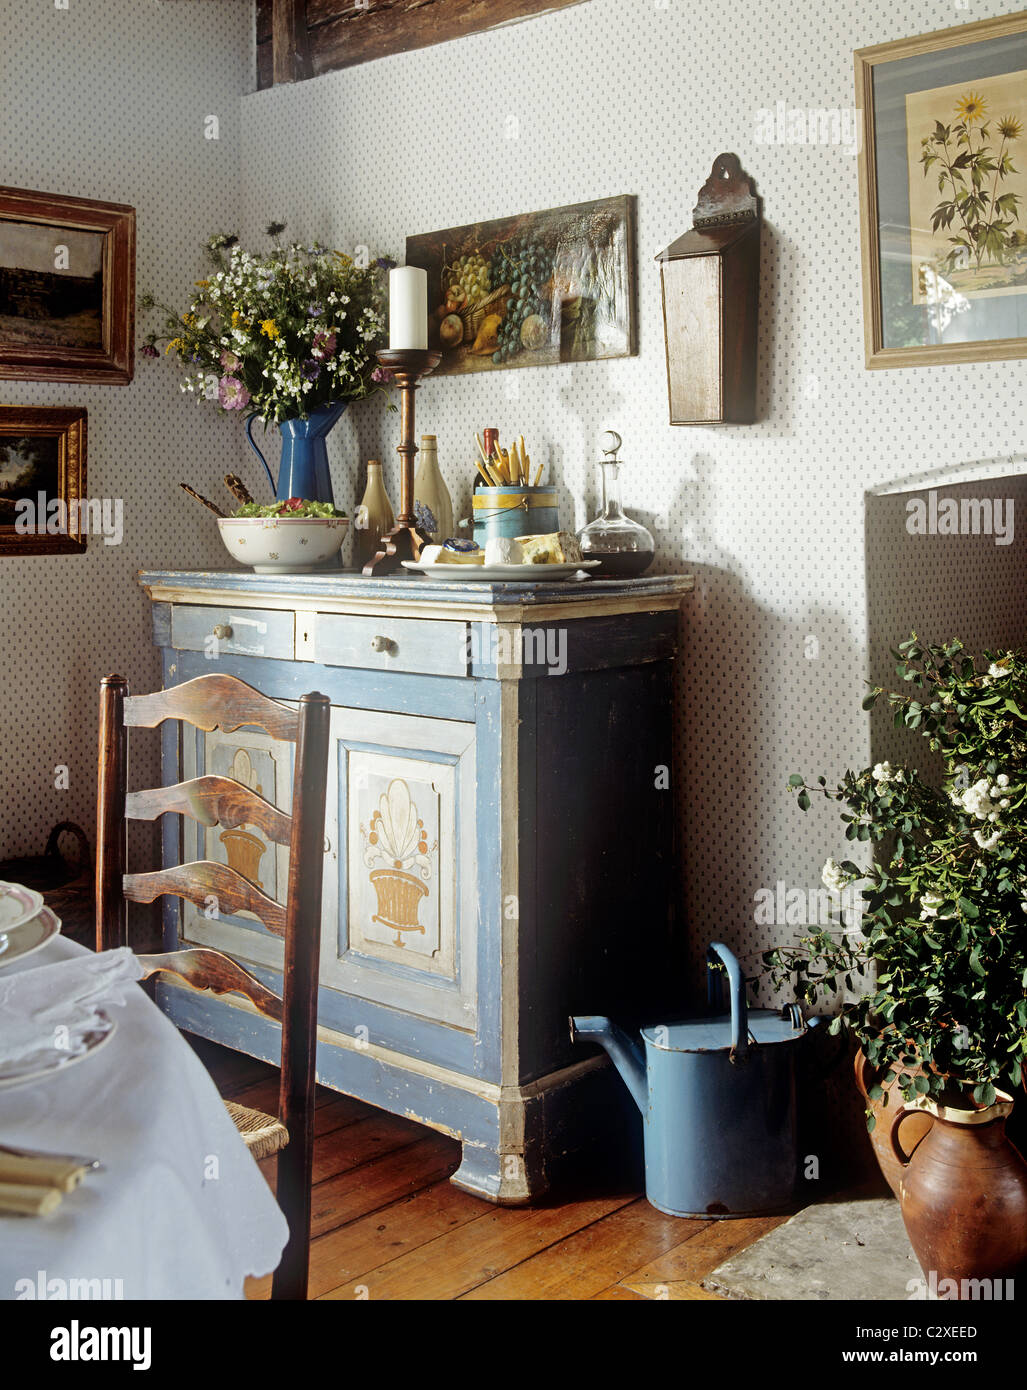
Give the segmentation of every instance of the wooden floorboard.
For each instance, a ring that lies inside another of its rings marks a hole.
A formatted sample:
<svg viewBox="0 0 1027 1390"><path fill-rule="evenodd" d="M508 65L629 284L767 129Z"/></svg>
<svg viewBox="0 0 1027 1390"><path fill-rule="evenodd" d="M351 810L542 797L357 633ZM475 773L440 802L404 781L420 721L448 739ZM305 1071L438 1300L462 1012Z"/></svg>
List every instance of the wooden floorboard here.
<svg viewBox="0 0 1027 1390"><path fill-rule="evenodd" d="M529 1208L501 1208L459 1190L447 1181L460 1163L460 1143L416 1123L318 1087L316 1112L309 1298L335 1300L724 1301L701 1287L701 1280L730 1255L758 1240L787 1217L712 1222L670 1217L658 1212L637 1192L606 1189L561 1196ZM190 1038L224 1096L273 1114L277 1107L277 1071L263 1062ZM268 1298L271 1278L247 1281L247 1298ZM275 1159L259 1164L273 1187Z"/></svg>
<svg viewBox="0 0 1027 1390"><path fill-rule="evenodd" d="M550 1300L589 1299L611 1284L622 1282L630 1272L676 1245L681 1240L680 1219L660 1213L642 1197L604 1216L462 1296L468 1300L541 1299Z"/></svg>

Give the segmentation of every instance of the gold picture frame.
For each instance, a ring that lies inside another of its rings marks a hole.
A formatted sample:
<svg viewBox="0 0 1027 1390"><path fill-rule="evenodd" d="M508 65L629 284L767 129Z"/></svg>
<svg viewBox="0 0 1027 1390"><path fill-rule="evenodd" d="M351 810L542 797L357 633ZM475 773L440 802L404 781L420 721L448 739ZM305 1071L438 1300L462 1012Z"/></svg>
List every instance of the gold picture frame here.
<svg viewBox="0 0 1027 1390"><path fill-rule="evenodd" d="M87 409L76 407L33 407L4 405L0 407L0 556L25 556L84 553L87 547L88 519L85 513Z"/></svg>
<svg viewBox="0 0 1027 1390"><path fill-rule="evenodd" d="M862 140L859 157L860 220L866 368L876 369L1027 358L1027 11L1013 14L858 50L854 53L857 108L861 115Z"/></svg>

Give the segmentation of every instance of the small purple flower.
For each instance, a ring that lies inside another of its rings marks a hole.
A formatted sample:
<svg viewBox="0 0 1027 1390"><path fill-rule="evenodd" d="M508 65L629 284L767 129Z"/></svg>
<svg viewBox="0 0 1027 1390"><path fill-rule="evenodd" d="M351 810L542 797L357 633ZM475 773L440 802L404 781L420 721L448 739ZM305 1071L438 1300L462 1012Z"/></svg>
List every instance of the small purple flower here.
<svg viewBox="0 0 1027 1390"><path fill-rule="evenodd" d="M433 534L438 530L438 522L429 507L421 501L415 501L414 508L415 523L422 532Z"/></svg>
<svg viewBox="0 0 1027 1390"><path fill-rule="evenodd" d="M141 349L141 353L144 357L153 358L159 357L159 353L156 347L152 344L146 343Z"/></svg>
<svg viewBox="0 0 1027 1390"><path fill-rule="evenodd" d="M316 381L322 369L322 363L314 359L308 359L302 366L302 375L305 380L312 381Z"/></svg>
<svg viewBox="0 0 1027 1390"><path fill-rule="evenodd" d="M311 350L312 357L319 359L329 357L336 351L337 339L335 332L327 333L320 329L315 335Z"/></svg>
<svg viewBox="0 0 1027 1390"><path fill-rule="evenodd" d="M379 269L390 270L396 267L396 261L389 257L380 257L375 262Z"/></svg>
<svg viewBox="0 0 1027 1390"><path fill-rule="evenodd" d="M250 397L241 381L234 377L227 376L220 379L218 391L218 398L222 407L227 410L242 409L249 403Z"/></svg>
<svg viewBox="0 0 1027 1390"><path fill-rule="evenodd" d="M371 372L371 380L378 384L388 384L392 382L393 378L393 373L391 369L382 366L378 366Z"/></svg>
<svg viewBox="0 0 1027 1390"><path fill-rule="evenodd" d="M313 303L308 306L307 313L309 317L314 318L318 317L324 313L324 305L319 303Z"/></svg>

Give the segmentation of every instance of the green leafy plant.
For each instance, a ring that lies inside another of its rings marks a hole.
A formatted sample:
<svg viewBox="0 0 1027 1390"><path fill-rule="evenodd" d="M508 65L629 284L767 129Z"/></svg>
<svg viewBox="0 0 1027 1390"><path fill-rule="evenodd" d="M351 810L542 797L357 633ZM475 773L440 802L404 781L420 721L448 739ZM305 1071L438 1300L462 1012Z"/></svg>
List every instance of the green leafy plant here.
<svg viewBox="0 0 1027 1390"><path fill-rule="evenodd" d="M814 928L795 945L766 952L763 962L776 988L791 982L806 1004L845 989L857 995L832 1022L832 1031L850 1026L878 1074L870 1097L880 1099L893 1081L905 1099L958 1092L964 1104L991 1105L998 1085L1024 1086L1027 1073L1027 655L985 653L981 666L957 640L943 647L920 643L915 634L894 653L906 692L888 694L896 726L920 731L943 759L942 785L932 786L915 771L880 763L829 787L822 775L811 785L798 773L788 783L804 812L817 794L842 804L846 839L878 846L877 862L866 869L849 860L825 864L822 881L836 893L862 883L863 917L858 927ZM885 693L875 687L862 702L869 710Z"/></svg>
<svg viewBox="0 0 1027 1390"><path fill-rule="evenodd" d="M318 244L281 244L282 223L271 223L267 229L273 248L262 257L243 250L235 236L215 235L205 244L211 271L194 285L198 291L184 314L143 294L141 308L165 313L164 332L150 332L140 351L146 357L159 358L158 343L188 367L180 388L227 411L255 412L268 422L303 417L325 405L364 398L391 378L376 362L375 353L385 340L385 277L393 262L383 258L362 262Z"/></svg>
<svg viewBox="0 0 1027 1390"><path fill-rule="evenodd" d="M953 247L941 262L941 269L953 269L970 260L978 271L986 256L996 263L1004 263L1008 249L1020 243L1014 230L1019 219L1019 194L999 191L1004 180L1018 171L1013 166L1009 147L1022 135L1022 125L1014 116L1005 116L997 122L998 149L991 144L991 128L986 119L986 101L971 90L956 103L956 121L949 125L936 120L934 132L922 139L920 160L926 178L934 165L938 165L938 191L944 195L932 213L932 230L936 233L957 226L957 233L947 238Z"/></svg>

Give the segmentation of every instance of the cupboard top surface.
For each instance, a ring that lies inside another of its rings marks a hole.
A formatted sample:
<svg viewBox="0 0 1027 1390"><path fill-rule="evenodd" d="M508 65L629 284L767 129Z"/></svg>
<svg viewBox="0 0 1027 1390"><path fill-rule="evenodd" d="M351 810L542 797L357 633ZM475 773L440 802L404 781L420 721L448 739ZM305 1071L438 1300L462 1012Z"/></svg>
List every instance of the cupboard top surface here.
<svg viewBox="0 0 1027 1390"><path fill-rule="evenodd" d="M595 580L541 583L486 583L463 580L444 581L406 577L367 578L355 572L270 576L241 571L154 571L140 571L139 582L154 602L202 604L224 602L250 607L343 612L373 612L513 622L529 615L534 621L561 614L572 617L674 608L695 585L692 576L656 576L622 580Z"/></svg>

